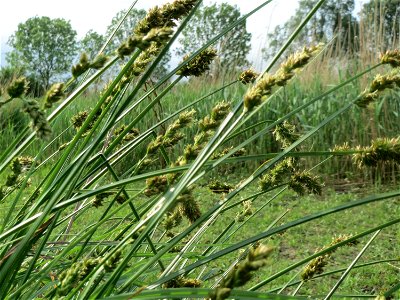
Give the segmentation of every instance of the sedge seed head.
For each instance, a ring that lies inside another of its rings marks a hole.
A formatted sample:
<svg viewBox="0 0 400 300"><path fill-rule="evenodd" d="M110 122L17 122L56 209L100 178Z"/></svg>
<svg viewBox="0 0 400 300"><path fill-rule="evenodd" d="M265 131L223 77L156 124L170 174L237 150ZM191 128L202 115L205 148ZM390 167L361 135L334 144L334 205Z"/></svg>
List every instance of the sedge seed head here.
<svg viewBox="0 0 400 300"><path fill-rule="evenodd" d="M193 76L198 77L202 75L206 72L210 70L210 66L212 62L217 56L217 52L216 50L211 48L212 49L206 49L204 50L195 57L185 66L180 69L177 73L177 75L185 76L186 77ZM188 59L190 57L185 55L184 60L184 61Z"/></svg>
<svg viewBox="0 0 400 300"><path fill-rule="evenodd" d="M259 75L257 72L252 69L248 69L244 71L239 75L239 81L244 84L254 83L257 78Z"/></svg>
<svg viewBox="0 0 400 300"><path fill-rule="evenodd" d="M398 50L389 50L384 53L382 53L380 58L382 64L388 64L392 66L394 68L400 67L400 51Z"/></svg>
<svg viewBox="0 0 400 300"><path fill-rule="evenodd" d="M19 98L26 94L27 91L29 87L29 83L25 77L20 77L12 81L12 83L8 86L7 91L8 95L12 98Z"/></svg>
<svg viewBox="0 0 400 300"><path fill-rule="evenodd" d="M63 91L64 87L64 83L57 83L52 85L46 94L45 99L45 106L47 107L51 107L53 103L55 103L62 99L64 97L64 93Z"/></svg>

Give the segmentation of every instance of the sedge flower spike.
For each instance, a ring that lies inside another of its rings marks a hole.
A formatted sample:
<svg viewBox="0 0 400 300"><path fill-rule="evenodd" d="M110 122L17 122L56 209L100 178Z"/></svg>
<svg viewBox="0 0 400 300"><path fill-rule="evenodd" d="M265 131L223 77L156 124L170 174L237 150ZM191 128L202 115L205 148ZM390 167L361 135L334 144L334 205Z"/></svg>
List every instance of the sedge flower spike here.
<svg viewBox="0 0 400 300"><path fill-rule="evenodd" d="M392 66L394 68L400 67L400 51L398 50L389 50L382 54L381 55L381 63L384 64L388 64Z"/></svg>
<svg viewBox="0 0 400 300"><path fill-rule="evenodd" d="M273 88L277 86L285 86L289 80L293 78L296 72L306 66L313 57L321 51L322 44L310 47L304 47L302 51L292 54L286 61L282 63L280 67L275 74L265 74L251 87L248 90L244 97L244 112L247 113L267 100L272 93Z"/></svg>
<svg viewBox="0 0 400 300"><path fill-rule="evenodd" d="M212 49L205 49L189 62L186 66L182 67L178 72L177 70L177 75L185 76L186 77L193 76L198 77L202 75L207 71L210 70L210 66L212 62L217 56L217 52L216 50L211 48ZM184 61L188 59L188 55L183 58Z"/></svg>
<svg viewBox="0 0 400 300"><path fill-rule="evenodd" d="M355 103L357 105L362 108L366 107L371 103L376 101L379 97L382 92L387 89L393 89L396 87L400 87L400 73L398 70L394 70L389 73L384 75L378 74L371 83L369 88L366 89L358 98Z"/></svg>
<svg viewBox="0 0 400 300"><path fill-rule="evenodd" d="M7 89L7 92L11 99L12 98L19 98L26 94L27 91L29 86L29 82L27 81L25 77L19 77L13 81Z"/></svg>
<svg viewBox="0 0 400 300"><path fill-rule="evenodd" d="M49 108L53 105L52 104L57 102L63 98L64 96L64 91L63 93L64 85L63 83L56 83L51 86L49 90L46 94L45 99L45 107Z"/></svg>

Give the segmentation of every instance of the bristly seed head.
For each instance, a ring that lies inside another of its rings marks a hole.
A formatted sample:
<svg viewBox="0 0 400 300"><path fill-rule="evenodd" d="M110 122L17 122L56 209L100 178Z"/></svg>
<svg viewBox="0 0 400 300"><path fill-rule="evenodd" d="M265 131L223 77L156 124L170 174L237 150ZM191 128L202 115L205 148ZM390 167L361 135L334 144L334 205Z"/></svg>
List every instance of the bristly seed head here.
<svg viewBox="0 0 400 300"><path fill-rule="evenodd" d="M332 250L313 259L303 270L301 274L302 281L307 281L313 278L315 275L323 273L325 267L330 259L332 255L338 248ZM340 235L337 237L332 237L332 241L329 245L324 247L321 249L317 249L316 252L318 252L325 249L335 245L348 239L351 238L351 235ZM358 241L353 241L346 244L346 245L351 246L356 245Z"/></svg>
<svg viewBox="0 0 400 300"><path fill-rule="evenodd" d="M52 130L46 118L45 114L41 109L40 111L39 105L37 101L32 99L32 100L25 101L24 110L30 117L32 121L32 127L34 131L36 131L37 136L42 139L46 139L46 140L50 138L52 131Z"/></svg>
<svg viewBox="0 0 400 300"><path fill-rule="evenodd" d="M217 52L216 50L211 48L212 49L206 49L204 50L191 60L187 65L183 67L178 71L177 70L177 75L185 76L186 77L193 76L198 77L202 75L207 71L210 70L210 66L212 62L217 56ZM188 55L183 58L184 61L188 59L190 55Z"/></svg>
<svg viewBox="0 0 400 300"><path fill-rule="evenodd" d="M259 75L257 72L252 69L248 69L244 71L239 75L239 81L244 84L254 83L254 82L257 78Z"/></svg>
<svg viewBox="0 0 400 300"><path fill-rule="evenodd" d="M45 107L49 108L53 105L52 104L57 102L63 98L64 96L64 91L63 93L64 85L63 83L56 83L51 86L49 90L46 94L45 99Z"/></svg>
<svg viewBox="0 0 400 300"><path fill-rule="evenodd" d="M367 147L358 147L355 149L362 152L352 155L355 162L360 168L364 166L368 167L372 167L377 166L379 162L383 163L387 163L392 162L396 164L400 164L400 137L391 139L385 138L380 138L372 142L371 146Z"/></svg>
<svg viewBox="0 0 400 300"><path fill-rule="evenodd" d="M322 44L318 44L320 45L309 47L304 47L302 51L292 54L286 61L282 63L280 67L274 75L266 74L248 90L244 97L244 112L246 113L252 110L263 102L267 100L268 96L272 94L272 89L276 86L282 86L286 85L289 80L295 75L295 71L304 67L315 55L321 51Z"/></svg>
<svg viewBox="0 0 400 300"><path fill-rule="evenodd" d="M8 95L12 98L19 98L26 94L27 91L29 87L29 83L26 79L25 77L20 77L16 79L12 81L12 82L9 87L8 85L7 91Z"/></svg>
<svg viewBox="0 0 400 300"><path fill-rule="evenodd" d="M398 50L389 50L382 54L381 55L381 63L384 64L389 64L394 68L400 67L400 51Z"/></svg>
<svg viewBox="0 0 400 300"><path fill-rule="evenodd" d="M387 74L383 75L379 74L375 77L371 84L369 88L367 89L360 95L355 103L360 107L364 108L368 106L370 103L375 102L378 98L380 93L386 89L392 89L396 87L400 87L400 75L399 70L395 70Z"/></svg>

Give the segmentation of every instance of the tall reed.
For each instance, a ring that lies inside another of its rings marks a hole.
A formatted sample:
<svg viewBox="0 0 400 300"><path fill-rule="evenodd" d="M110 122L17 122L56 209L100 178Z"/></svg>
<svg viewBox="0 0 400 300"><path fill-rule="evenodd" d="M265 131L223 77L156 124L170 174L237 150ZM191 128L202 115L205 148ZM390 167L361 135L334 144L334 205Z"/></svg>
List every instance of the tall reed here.
<svg viewBox="0 0 400 300"><path fill-rule="evenodd" d="M399 51L389 51L365 70L353 74L330 89L287 106L290 95L281 96L293 83L297 86L308 65L314 65L317 57L326 50L322 45L308 46L273 68L292 41L325 0L320 0L277 54L272 64L258 74L246 70L242 76L207 94L202 94L189 103L179 101L154 119L154 108L162 104L168 96L180 91L183 77L195 77L204 74L217 54L212 48L212 44L272 1L265 1L234 24L230 24L195 53L188 54L172 72L149 88L148 81L153 71L201 3L195 0L177 0L151 10L111 58L100 55L91 62L84 54L72 70L72 78L67 82L53 85L46 95L45 106L24 97L27 82L22 78L10 84L6 98L0 104L5 107L20 97L31 125L23 128L1 155L0 171L5 179L1 189L1 201L8 206L0 226L0 298L56 298L163 299L168 298L255 299L259 298L280 299L299 297L257 291L295 269L301 282L295 294L300 291L303 284L324 272L323 268L336 250L373 234L372 238L349 260L342 277L325 297L329 299L351 271L356 272L356 263L383 230L397 227L400 219L379 220L378 224L351 235L341 235L326 246L283 269L274 269L272 275L263 279L256 276L270 262L269 258L276 249L268 246L272 239L285 239L281 234L302 224L310 226L332 214L341 215L352 209L359 209L371 203L394 201L400 192L396 191L370 196L326 209L280 224L284 215L271 222L267 229L255 228L252 235L238 240L233 225L245 222L270 208L266 204L254 210L258 196L272 203L276 193L283 188L290 188L299 194L320 193L323 187L321 180L313 173L319 164L311 167L303 162L309 157L321 157L321 164L338 156L354 156L360 167L381 163L399 163L398 139L385 139L374 142L371 147L337 147L333 150L310 148L308 141L336 123L340 116L360 109L370 102L379 102L382 95L399 84L396 62L400 59ZM196 186L218 167L253 160L257 165L250 175L243 174L236 185L229 185L219 180L210 184L211 191L222 196L205 208ZM126 63L114 79L106 85L91 107L87 107L67 123L63 112L74 104L82 93L109 68L121 59ZM350 94L340 101L335 101L336 93L367 73L375 72L383 64L390 64L394 71L376 77L363 93ZM245 251L230 265L220 266L223 272L214 274L214 266L222 257L235 255L241 248ZM216 227L217 222L235 213L239 205L240 210L227 226ZM263 145L268 134L277 146L273 153ZM393 295L400 289L398 284L383 292L384 298ZM33 157L23 156L32 145L38 145ZM223 91L230 86L240 86L227 98ZM217 99L209 106L202 104L213 95ZM67 96L66 89L77 82L76 88ZM266 120L264 112L273 110L275 114ZM208 242L204 251L198 251L203 240ZM254 156L253 147L258 147L264 150ZM332 138L325 133L318 138L325 140ZM334 105L335 109L327 110L324 105ZM218 243L229 239L234 241L230 244Z"/></svg>

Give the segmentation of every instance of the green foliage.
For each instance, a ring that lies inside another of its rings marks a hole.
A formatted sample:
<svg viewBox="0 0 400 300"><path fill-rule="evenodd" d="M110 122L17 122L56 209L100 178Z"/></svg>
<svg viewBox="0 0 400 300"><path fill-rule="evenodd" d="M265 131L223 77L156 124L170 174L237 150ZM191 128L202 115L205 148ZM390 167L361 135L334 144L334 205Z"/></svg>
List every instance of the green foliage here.
<svg viewBox="0 0 400 300"><path fill-rule="evenodd" d="M214 36L217 28L223 28L239 19L241 15L239 8L227 3L222 3L218 5L214 4L210 6L203 6L198 9L190 22L185 28L179 41L182 46L177 49L177 54L183 56L193 52L201 45L203 45ZM218 53L219 58L215 64L212 70L216 75L220 72L235 72L237 67L243 67L249 64L246 57L251 48L250 42L251 38L251 34L246 31L246 22L243 22L217 42L214 46Z"/></svg>
<svg viewBox="0 0 400 300"><path fill-rule="evenodd" d="M101 48L105 42L105 37L102 35L98 33L93 30L89 30L84 37L80 40L79 44L79 48L80 52L88 53L89 57L94 58L98 53Z"/></svg>
<svg viewBox="0 0 400 300"><path fill-rule="evenodd" d="M176 298L294 299L331 297L339 287L354 294L345 297L397 297L399 292L397 251L399 217L398 206L399 190L366 196L372 189L365 189L357 201L351 197L336 201L334 196L326 199L319 178L313 175L329 160L359 154L359 162L368 165L397 163L399 158L399 139L377 139L371 147L352 149L347 145L324 151L313 151L317 138L324 137L318 146L325 147L335 141L335 133L342 135L337 124L351 121L364 108L356 105L364 94L347 86L369 73L397 66L398 51L388 52L359 74L349 73L326 92L322 87L314 88L315 96L307 89L300 95L305 68L313 67L323 47L308 46L290 56L271 75L272 63L258 76L251 71L218 88L211 84L211 74L203 74L204 81L182 79L205 72L216 54L210 47L219 37L226 38L233 29L271 1L265 1L250 13L226 25L219 34L191 52L176 69L150 87L147 83L156 67L201 5L195 0L177 0L151 9L117 48L117 52L106 63L104 57L90 58L84 54L73 68L73 79L52 85L43 101L25 98L25 79L13 78L7 93L1 96L1 110L14 109L24 111L31 121L30 127L25 124L0 153L0 200L3 208L0 212L0 298L20 299L64 297L68 299L153 299ZM388 90L396 93L397 78L377 76L375 80L368 78L361 84L370 92ZM100 92L94 91L90 101L87 90L119 62L122 67ZM381 289L362 289L366 282L357 279L367 266L380 266L369 272ZM220 166L233 166L238 170L221 179ZM281 145L271 154L267 145L272 136ZM81 82L75 79L91 69L86 81ZM238 168L246 161L251 163L248 172ZM325 0L321 0L311 10L311 17ZM289 39L275 61L291 45ZM327 283L321 287L313 280L326 279ZM308 193L318 194L317 198L306 197ZM285 192L290 187L299 195ZM338 265L339 269L330 270L331 265ZM377 234L384 231L389 239ZM79 112L71 119L69 112ZM188 85L194 88L182 92ZM344 245L355 245L350 250Z"/></svg>
<svg viewBox="0 0 400 300"><path fill-rule="evenodd" d="M25 22L19 24L18 28L9 40L9 44L13 49L8 56L9 63L14 67L24 67L28 73L40 78L42 84L47 89L52 81L58 77L64 75L70 67L76 51L76 33L72 28L69 22L62 19L51 19L48 17L32 17Z"/></svg>
<svg viewBox="0 0 400 300"><path fill-rule="evenodd" d="M327 0L309 22L297 37L295 41L290 47L292 51L298 50L308 43L322 42L326 42L333 38L336 33L338 41L334 42L338 45L338 50L343 50L345 51L352 50L356 47L354 38L357 34L357 22L353 14L355 4L354 0L339 1L331 0ZM264 58L269 59L273 57L296 28L318 1L316 0L300 0L299 5L294 14L285 24L276 26L273 32L268 35L268 47L263 49Z"/></svg>
<svg viewBox="0 0 400 300"><path fill-rule="evenodd" d="M378 42L380 51L385 50L390 48L399 41L400 35L400 20L399 16L400 12L400 0L383 0L379 1L375 0L371 0L364 4L361 13L361 18L365 20L365 24L368 24L367 31L370 36L370 40L371 46Z"/></svg>

